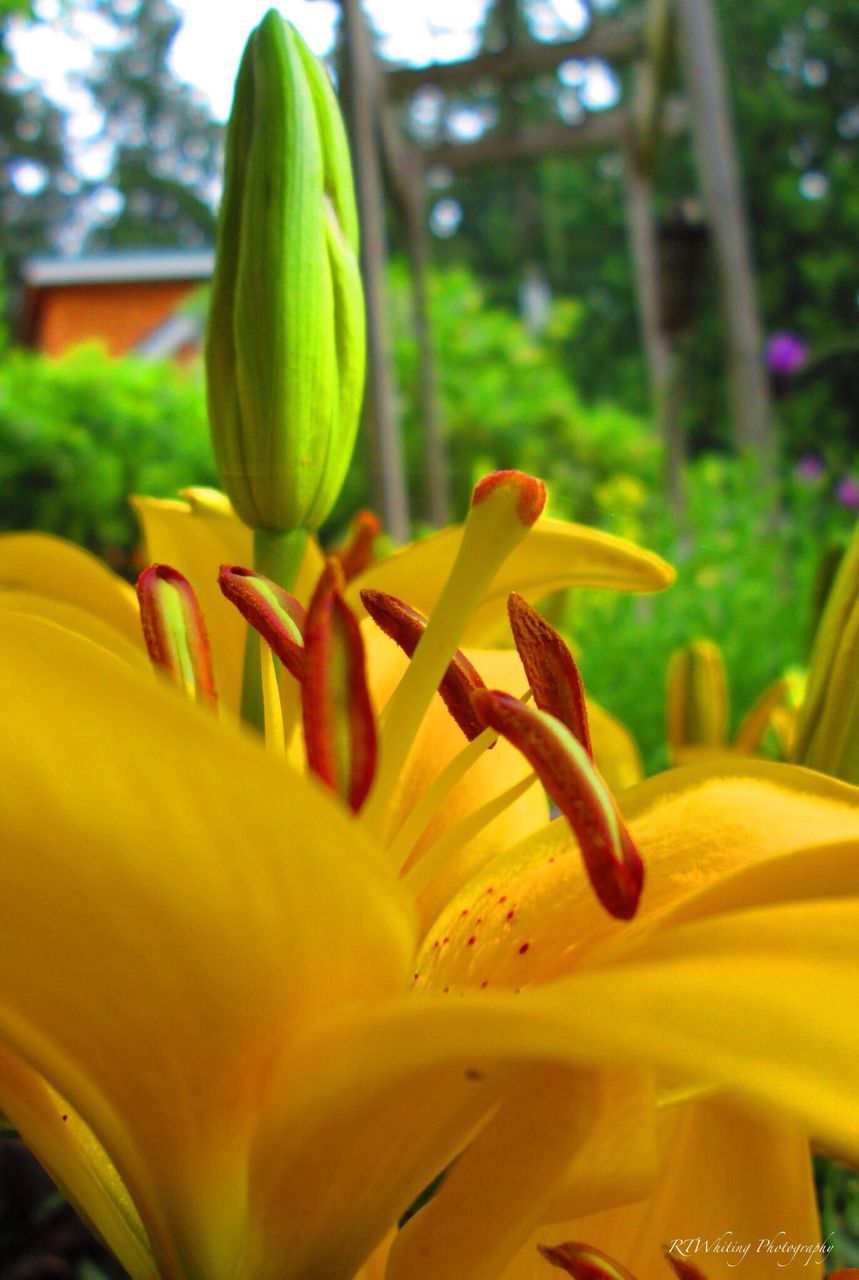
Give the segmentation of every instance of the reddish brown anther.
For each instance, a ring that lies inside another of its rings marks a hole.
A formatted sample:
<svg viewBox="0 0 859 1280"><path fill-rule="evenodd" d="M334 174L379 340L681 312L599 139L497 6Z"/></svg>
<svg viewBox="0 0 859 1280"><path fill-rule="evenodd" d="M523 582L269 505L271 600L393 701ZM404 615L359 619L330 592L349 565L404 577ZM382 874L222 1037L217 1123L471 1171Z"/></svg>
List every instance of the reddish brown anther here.
<svg viewBox="0 0 859 1280"><path fill-rule="evenodd" d="M209 645L204 619L195 594L187 579L168 565L152 564L139 575L136 586L143 632L148 653L153 665L185 689L189 696L199 702L216 703L217 699Z"/></svg>
<svg viewBox="0 0 859 1280"><path fill-rule="evenodd" d="M474 488L471 505L476 507L499 488L508 487L515 490L517 495L516 514L523 525L532 526L543 512L546 500L546 489L543 481L516 470L501 470L483 477Z"/></svg>
<svg viewBox="0 0 859 1280"><path fill-rule="evenodd" d="M564 639L530 604L514 592L508 599L508 614L515 643L538 708L556 717L570 730L592 759L593 755L583 683L578 668Z"/></svg>
<svg viewBox="0 0 859 1280"><path fill-rule="evenodd" d="M367 510L361 510L354 516L347 541L343 546L335 550L333 554L339 561L343 570L345 581L350 582L374 562L374 542L381 529L381 522L374 512Z"/></svg>
<svg viewBox="0 0 859 1280"><path fill-rule="evenodd" d="M584 749L565 727L552 716L524 704L509 694L498 691L478 690L471 697L478 718L486 726L490 726L506 738L526 757L551 798L569 823L577 840L588 876L599 900L609 913L619 919L630 919L636 912L644 878L643 864L610 794Z"/></svg>
<svg viewBox="0 0 859 1280"><path fill-rule="evenodd" d="M680 1257L667 1246L663 1246L664 1256L679 1280L707 1280L705 1273L699 1268L685 1259Z"/></svg>
<svg viewBox="0 0 859 1280"><path fill-rule="evenodd" d="M304 636L305 650L304 677L302 683L302 712L308 763L311 770L357 812L368 794L374 777L377 752L376 724L367 686L364 649L359 624L342 597L343 575L339 562L331 559L326 564L308 609Z"/></svg>
<svg viewBox="0 0 859 1280"><path fill-rule="evenodd" d="M386 635L393 640L408 657L412 657L427 626L427 618L397 598L377 590L365 589L360 594L361 601L373 620ZM479 735L484 727L475 712L471 702L471 695L475 690L485 688L485 684L474 666L461 651L456 650L439 687L439 692L449 712L469 741Z"/></svg>
<svg viewBox="0 0 859 1280"><path fill-rule="evenodd" d="M244 618L264 639L289 672L298 680L302 679L304 668L304 652L303 633L307 614L300 602L274 582L253 570L234 565L222 565L219 574L219 586L226 598L237 607Z"/></svg>
<svg viewBox="0 0 859 1280"><path fill-rule="evenodd" d="M537 1245L538 1250L545 1260L555 1267L565 1271L576 1280L637 1280L629 1270L600 1250L592 1246L578 1242L566 1242L555 1246Z"/></svg>

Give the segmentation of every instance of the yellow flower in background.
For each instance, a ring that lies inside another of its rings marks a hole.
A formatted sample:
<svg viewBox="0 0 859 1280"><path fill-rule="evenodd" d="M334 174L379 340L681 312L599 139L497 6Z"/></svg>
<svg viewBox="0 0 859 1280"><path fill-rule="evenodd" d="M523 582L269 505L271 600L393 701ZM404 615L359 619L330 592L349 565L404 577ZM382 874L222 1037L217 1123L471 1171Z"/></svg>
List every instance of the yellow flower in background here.
<svg viewBox="0 0 859 1280"><path fill-rule="evenodd" d="M715 1230L722 1220L817 1238L806 1136L857 1152L855 1037L819 1000L849 1001L859 944L859 795L851 788L789 766L735 763L675 770L618 796L619 813L646 865L645 890L634 922L612 919L597 903L566 820L546 823L544 803L523 759L504 741L445 791L442 775L471 751L433 691L450 653L413 660L381 718L381 760L390 749L386 798L375 792L359 813L265 749L259 736L186 700L147 670L135 638L133 603L120 583L81 552L35 535L4 539L2 801L6 833L0 892L10 909L0 945L0 1105L134 1277L438 1280L523 1280L550 1272L536 1245L586 1239L643 1276L654 1275L666 1235ZM541 521L503 557L508 508L477 537L454 529L366 570L350 587L417 596L451 643L495 630L513 575L532 594L570 581L577 547L586 581L655 587L666 575L655 559L596 534ZM204 493L187 508L150 508L153 524L209 543L208 558L235 529L224 503ZM518 696L529 681L511 652L481 673ZM437 1195L394 1236L395 1225L423 1189L447 1170ZM216 668L241 649L219 625L211 627ZM425 827L402 837L423 802Z"/></svg>

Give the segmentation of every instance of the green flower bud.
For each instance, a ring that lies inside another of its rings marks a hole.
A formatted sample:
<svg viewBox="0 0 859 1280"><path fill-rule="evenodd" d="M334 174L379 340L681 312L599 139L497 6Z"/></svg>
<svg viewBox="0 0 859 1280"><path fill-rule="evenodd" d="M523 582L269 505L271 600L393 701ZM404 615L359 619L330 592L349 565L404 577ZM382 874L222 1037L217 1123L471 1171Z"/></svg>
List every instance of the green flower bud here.
<svg viewBox="0 0 859 1280"><path fill-rule="evenodd" d="M858 527L839 567L822 614L812 649L806 694L801 708L792 758L796 762L855 784L859 783L859 648L859 531Z"/></svg>
<svg viewBox="0 0 859 1280"><path fill-rule="evenodd" d="M241 518L253 528L278 533L318 527L328 514L342 486L354 446L363 389L365 346L363 297L358 264L358 229L348 146L336 98L326 72L291 25L272 9L250 36L239 70L226 140L224 194L220 213L206 353L208 401L216 461L222 484Z"/></svg>
<svg viewBox="0 0 859 1280"><path fill-rule="evenodd" d="M719 646L712 642L699 639L672 654L668 664L667 681L667 733L670 755L674 763L685 763L690 750L705 749L716 751L726 748L729 716L727 681L723 656Z"/></svg>

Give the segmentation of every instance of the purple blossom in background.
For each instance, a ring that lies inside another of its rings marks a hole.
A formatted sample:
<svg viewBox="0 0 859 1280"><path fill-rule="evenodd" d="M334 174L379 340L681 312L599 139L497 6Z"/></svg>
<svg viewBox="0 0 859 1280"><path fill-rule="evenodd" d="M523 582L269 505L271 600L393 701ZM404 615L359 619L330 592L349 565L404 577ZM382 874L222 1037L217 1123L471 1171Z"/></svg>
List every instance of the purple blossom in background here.
<svg viewBox="0 0 859 1280"><path fill-rule="evenodd" d="M799 459L794 469L794 474L797 479L808 484L812 484L820 480L826 470L824 462L818 455L808 454Z"/></svg>
<svg viewBox="0 0 859 1280"><path fill-rule="evenodd" d="M773 334L769 339L766 346L766 366L773 375L789 376L795 373L806 363L808 356L808 345L799 335L788 331L781 331Z"/></svg>
<svg viewBox="0 0 859 1280"><path fill-rule="evenodd" d="M836 490L836 496L839 503L843 506L852 510L859 509L859 480L851 476L845 476L838 484Z"/></svg>

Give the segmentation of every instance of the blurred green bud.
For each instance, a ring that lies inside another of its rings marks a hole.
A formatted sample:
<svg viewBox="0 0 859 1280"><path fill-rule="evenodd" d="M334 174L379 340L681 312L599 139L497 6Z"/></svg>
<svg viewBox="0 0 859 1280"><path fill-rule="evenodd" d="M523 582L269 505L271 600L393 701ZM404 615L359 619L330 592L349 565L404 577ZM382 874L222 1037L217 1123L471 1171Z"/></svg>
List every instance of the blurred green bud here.
<svg viewBox="0 0 859 1280"><path fill-rule="evenodd" d="M719 751L726 749L729 711L726 670L719 645L699 638L670 656L667 673L667 736L670 756L674 764L687 762L689 753L702 750Z"/></svg>
<svg viewBox="0 0 859 1280"><path fill-rule="evenodd" d="M792 758L795 762L859 785L859 635L859 530L858 526L840 564L820 619L812 649L806 693L800 712Z"/></svg>
<svg viewBox="0 0 859 1280"><path fill-rule="evenodd" d="M208 402L216 461L221 481L242 520L253 528L278 533L319 527L338 496L352 455L363 389L365 349L363 296L358 264L358 231L349 152L339 108L327 74L289 23L271 9L249 38L238 74L226 140L224 192L219 221L206 354Z"/></svg>

